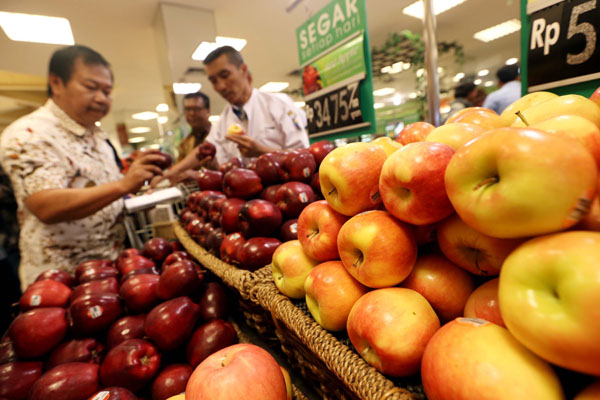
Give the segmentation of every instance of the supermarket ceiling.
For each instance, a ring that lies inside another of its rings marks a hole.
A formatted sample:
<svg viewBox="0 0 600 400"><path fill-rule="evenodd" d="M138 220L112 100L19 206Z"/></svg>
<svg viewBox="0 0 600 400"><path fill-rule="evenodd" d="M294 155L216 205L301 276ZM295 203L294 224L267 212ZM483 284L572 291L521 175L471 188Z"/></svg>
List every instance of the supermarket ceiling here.
<svg viewBox="0 0 600 400"><path fill-rule="evenodd" d="M140 121L131 118L132 114L142 111L154 111L157 104L166 103L172 106L168 114L171 123L180 116L171 96L171 83L180 80L202 83L202 88L211 98L213 114L219 114L225 103L213 89L202 72L202 62L191 60L191 54L201 41L213 41L215 35L247 39L247 44L242 53L252 72L255 88L269 81L286 81L293 88L300 88L300 78L292 73L299 68L294 29L326 4L328 0L220 0L102 0L0 0L0 11L16 12L69 18L76 43L88 45L103 54L112 65L115 77L113 111L103 122L103 127L114 135L116 123L124 122L128 128L147 126L151 131L145 135L152 137L158 134L156 120ZM514 33L488 43L473 39L473 33L519 16L519 0L467 0L462 4L437 16L438 41L457 41L464 46L466 58L463 65L456 65L451 57L442 58L439 63L443 66L442 86L450 87L457 72L476 73L484 68L491 71L486 80L509 58L519 56L519 33ZM45 100L45 77L49 56L61 46L13 41L0 31L0 130L19 116L29 112ZM371 46L381 46L390 33L405 30L422 33L421 20L403 14L402 10L415 0L367 0L368 23ZM414 70L394 75L393 81L375 80L375 88L392 87L404 96L414 90ZM299 3L290 11L285 11L291 3Z"/></svg>

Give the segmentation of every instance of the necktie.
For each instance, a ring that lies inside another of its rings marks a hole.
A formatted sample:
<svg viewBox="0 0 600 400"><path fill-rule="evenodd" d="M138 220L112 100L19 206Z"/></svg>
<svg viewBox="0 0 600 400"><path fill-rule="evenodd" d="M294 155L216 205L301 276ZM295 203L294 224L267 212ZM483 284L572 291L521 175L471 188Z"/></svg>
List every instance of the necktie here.
<svg viewBox="0 0 600 400"><path fill-rule="evenodd" d="M232 109L235 115L239 118L241 122L246 122L247 120L247 115L243 108L233 107L232 108Z"/></svg>

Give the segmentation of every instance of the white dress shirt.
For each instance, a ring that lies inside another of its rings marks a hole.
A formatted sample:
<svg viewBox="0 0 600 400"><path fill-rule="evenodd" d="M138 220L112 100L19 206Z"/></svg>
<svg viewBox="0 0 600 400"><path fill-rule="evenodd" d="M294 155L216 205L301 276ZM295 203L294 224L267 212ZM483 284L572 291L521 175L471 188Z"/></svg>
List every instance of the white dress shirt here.
<svg viewBox="0 0 600 400"><path fill-rule="evenodd" d="M308 148L309 144L308 136L305 130L306 122L306 116L304 112L294 105L293 101L286 95L263 92L253 88L251 96L247 103L242 107L247 117L247 121L242 121L234 112L232 105L228 104L221 114L218 122L212 125L211 130L206 140L217 147L216 159L219 164L227 161L233 157L241 157L246 163L253 158L242 157L237 145L225 138L229 125L238 124L242 126L248 136L257 142L265 146L278 149Z"/></svg>
<svg viewBox="0 0 600 400"><path fill-rule="evenodd" d="M506 83L500 88L494 92L490 93L486 98L483 104L483 107L491 109L500 114L510 105L521 97L521 82L515 80Z"/></svg>

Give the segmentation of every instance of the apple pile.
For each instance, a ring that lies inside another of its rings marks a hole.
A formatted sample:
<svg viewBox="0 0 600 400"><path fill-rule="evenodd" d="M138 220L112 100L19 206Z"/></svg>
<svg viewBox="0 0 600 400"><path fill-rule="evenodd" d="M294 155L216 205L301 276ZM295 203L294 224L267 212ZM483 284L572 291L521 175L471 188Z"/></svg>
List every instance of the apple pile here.
<svg viewBox="0 0 600 400"><path fill-rule="evenodd" d="M323 328L333 331L346 331L356 351L370 364L388 376L403 377L420 373L428 399L480 399L485 392L495 399L560 399L575 396L577 389L560 380L556 371L570 371L589 383L600 376L600 208L598 197L600 157L600 101L579 96L538 92L521 97L500 115L479 106L461 110L438 128L423 122L407 126L395 141L385 138L368 143L352 143L333 150L322 160L318 174L324 200L307 205L298 216L297 240L285 242L273 253L272 268L275 286L292 299L305 299L309 312ZM586 390L598 396L599 382Z"/></svg>
<svg viewBox="0 0 600 400"><path fill-rule="evenodd" d="M180 214L181 223L198 244L226 262L251 271L255 270L271 263L273 253L282 243L297 239L297 218L306 206L321 198L318 169L323 158L335 148L329 141L320 141L305 149L267 153L260 156L246 167L240 158L233 158L220 166L218 171L206 170L199 172L196 180L200 190L189 195L187 201L187 208Z"/></svg>
<svg viewBox="0 0 600 400"><path fill-rule="evenodd" d="M10 326L0 345L0 399L62 400L113 399L135 400L139 398L163 400L184 392L194 368L215 352L237 343L237 335L232 325L226 321L229 307L227 289L221 284L210 280L187 252L183 251L178 243L155 237L145 243L142 250L130 249L122 251L116 260L89 260L81 263L76 269L74 276L64 271L46 270L27 289L19 301L21 312Z"/></svg>

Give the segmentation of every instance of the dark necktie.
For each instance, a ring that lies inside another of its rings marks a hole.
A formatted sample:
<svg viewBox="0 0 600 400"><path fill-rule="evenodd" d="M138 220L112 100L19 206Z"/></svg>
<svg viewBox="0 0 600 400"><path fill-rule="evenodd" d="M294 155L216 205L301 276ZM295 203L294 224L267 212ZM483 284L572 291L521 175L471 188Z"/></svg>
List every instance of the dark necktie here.
<svg viewBox="0 0 600 400"><path fill-rule="evenodd" d="M235 115L239 118L241 122L246 122L247 120L247 115L243 108L236 107L232 106L232 109Z"/></svg>

